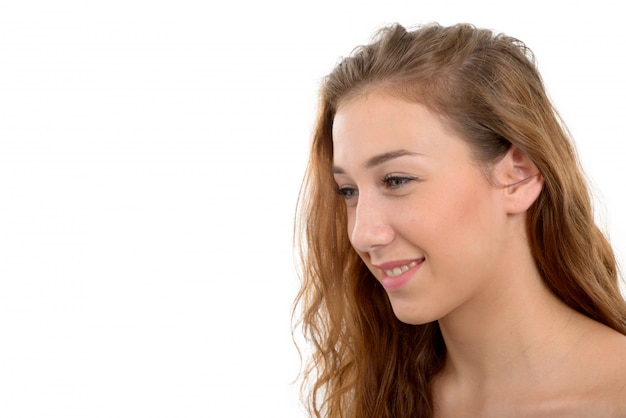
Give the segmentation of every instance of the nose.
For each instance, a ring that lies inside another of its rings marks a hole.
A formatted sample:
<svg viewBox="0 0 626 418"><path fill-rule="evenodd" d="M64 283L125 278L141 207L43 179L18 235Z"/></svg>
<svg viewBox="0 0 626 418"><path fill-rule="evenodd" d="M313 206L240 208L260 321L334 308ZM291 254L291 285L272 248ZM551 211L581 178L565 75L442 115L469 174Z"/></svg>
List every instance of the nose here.
<svg viewBox="0 0 626 418"><path fill-rule="evenodd" d="M395 236L394 230L388 221L392 215L388 209L374 196L367 196L361 192L355 209L349 216L348 222L351 245L359 252L371 252L392 242Z"/></svg>

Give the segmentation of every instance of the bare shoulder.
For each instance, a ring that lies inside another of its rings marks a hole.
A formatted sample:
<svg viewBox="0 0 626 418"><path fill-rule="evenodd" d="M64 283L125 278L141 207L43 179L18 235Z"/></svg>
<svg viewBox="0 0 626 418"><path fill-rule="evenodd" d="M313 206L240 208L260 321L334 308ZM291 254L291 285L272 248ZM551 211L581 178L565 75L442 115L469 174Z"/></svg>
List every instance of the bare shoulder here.
<svg viewBox="0 0 626 418"><path fill-rule="evenodd" d="M607 370L607 385L613 388L620 401L626 406L626 335L611 330L610 334L607 338L606 344L604 348L600 345L599 360L604 363Z"/></svg>
<svg viewBox="0 0 626 418"><path fill-rule="evenodd" d="M562 402L551 404L560 406L545 416L558 417L602 417L611 418L626 417L626 336L595 321L589 321L577 345L570 348L572 355L567 362L569 371L564 373L563 390L560 398Z"/></svg>
<svg viewBox="0 0 626 418"><path fill-rule="evenodd" d="M591 328L583 341L581 354L585 359L579 358L580 365L584 366L583 373L593 398L604 399L615 405L620 405L626 417L626 336L606 326L596 323L597 325Z"/></svg>

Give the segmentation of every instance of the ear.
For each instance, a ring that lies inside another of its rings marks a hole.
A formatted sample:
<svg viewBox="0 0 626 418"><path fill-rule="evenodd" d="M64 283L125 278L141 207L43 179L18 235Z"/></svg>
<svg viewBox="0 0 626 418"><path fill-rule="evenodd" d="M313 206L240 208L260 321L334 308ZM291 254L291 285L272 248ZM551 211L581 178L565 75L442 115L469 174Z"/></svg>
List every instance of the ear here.
<svg viewBox="0 0 626 418"><path fill-rule="evenodd" d="M516 214L526 212L539 195L543 186L544 180L541 174L533 162L526 153L513 144L502 159L498 162L494 168L494 173L496 180L503 190L502 197L505 210L510 214Z"/></svg>

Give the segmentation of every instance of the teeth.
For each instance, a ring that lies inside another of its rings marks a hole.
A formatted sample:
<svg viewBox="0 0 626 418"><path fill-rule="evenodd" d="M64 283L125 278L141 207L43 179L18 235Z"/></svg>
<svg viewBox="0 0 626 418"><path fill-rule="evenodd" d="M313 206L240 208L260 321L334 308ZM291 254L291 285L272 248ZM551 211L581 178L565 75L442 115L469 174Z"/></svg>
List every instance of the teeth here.
<svg viewBox="0 0 626 418"><path fill-rule="evenodd" d="M407 271L412 268L418 265L418 261L414 261L404 266L397 267L393 269L388 270L384 270L385 274L389 277L396 277Z"/></svg>

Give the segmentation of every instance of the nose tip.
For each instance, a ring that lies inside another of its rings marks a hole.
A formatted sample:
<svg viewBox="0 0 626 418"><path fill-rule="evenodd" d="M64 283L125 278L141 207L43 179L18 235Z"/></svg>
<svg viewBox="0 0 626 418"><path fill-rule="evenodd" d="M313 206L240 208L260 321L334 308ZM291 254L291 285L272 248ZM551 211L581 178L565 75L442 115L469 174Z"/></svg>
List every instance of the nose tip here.
<svg viewBox="0 0 626 418"><path fill-rule="evenodd" d="M355 216L352 223L350 234L350 239L353 246L357 251L364 252L368 252L384 246L393 241L395 235L393 229L386 220L386 217L376 211L373 211L372 208L367 208L362 206L357 208Z"/></svg>
<svg viewBox="0 0 626 418"><path fill-rule="evenodd" d="M353 247L357 250L363 252L370 252L376 249L384 246L391 242L393 238L393 231L388 227L382 225L376 228L370 228L364 232L362 228L355 228L352 233L351 240Z"/></svg>

